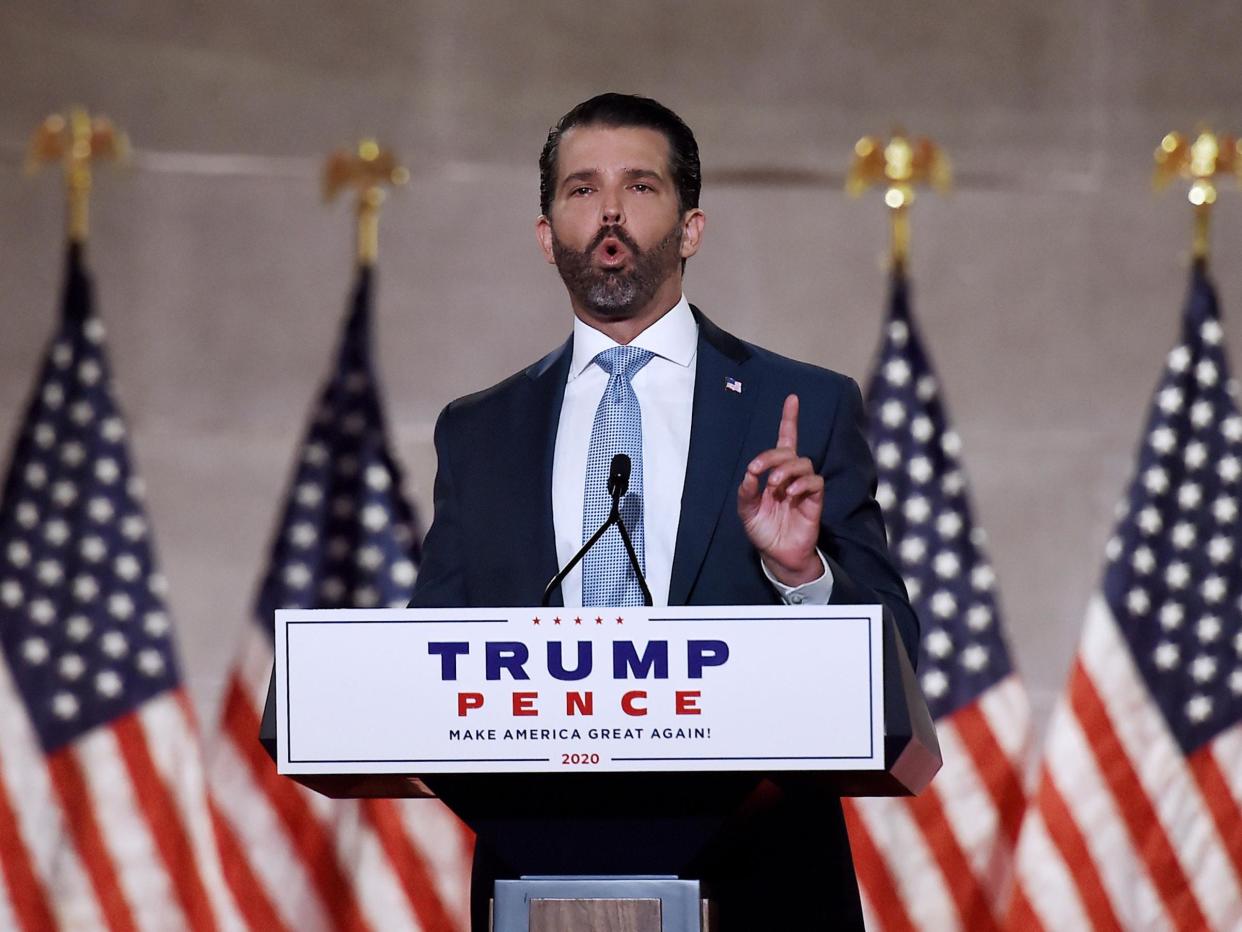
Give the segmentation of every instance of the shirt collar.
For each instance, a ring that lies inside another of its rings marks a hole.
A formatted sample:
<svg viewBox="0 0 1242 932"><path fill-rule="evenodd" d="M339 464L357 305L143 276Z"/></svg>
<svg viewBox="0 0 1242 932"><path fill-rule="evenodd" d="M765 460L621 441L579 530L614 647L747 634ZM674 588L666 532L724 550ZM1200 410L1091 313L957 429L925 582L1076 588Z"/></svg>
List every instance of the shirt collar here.
<svg viewBox="0 0 1242 932"><path fill-rule="evenodd" d="M691 366L697 351L698 327L684 293L678 302L669 311L639 334L629 345L645 349L683 368ZM575 316L573 330L573 352L568 381L573 381L585 371L599 353L619 345L602 332L588 325Z"/></svg>

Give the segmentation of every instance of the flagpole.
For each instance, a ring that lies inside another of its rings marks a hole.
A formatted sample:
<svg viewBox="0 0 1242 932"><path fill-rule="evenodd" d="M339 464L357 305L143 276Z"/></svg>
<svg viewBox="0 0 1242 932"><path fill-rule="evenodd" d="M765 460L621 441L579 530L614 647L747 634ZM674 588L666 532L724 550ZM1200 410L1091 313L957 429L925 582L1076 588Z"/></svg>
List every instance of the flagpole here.
<svg viewBox="0 0 1242 932"><path fill-rule="evenodd" d="M1165 188L1175 177L1190 181L1187 197L1194 210L1192 254L1194 263L1206 265L1210 254L1211 210L1217 199L1217 178L1226 175L1242 176L1242 142L1231 136L1216 133L1203 126L1194 138L1175 131L1164 136L1154 153L1155 169L1152 186L1158 191Z"/></svg>
<svg viewBox="0 0 1242 932"><path fill-rule="evenodd" d="M31 136L26 162L26 173L33 176L43 165L59 161L63 164L67 199L67 233L71 243L82 245L87 241L89 233L89 204L93 178L93 163L98 160L109 159L123 163L128 162L130 149L127 137L105 116L91 116L84 107L73 107L65 114L50 114Z"/></svg>
<svg viewBox="0 0 1242 932"><path fill-rule="evenodd" d="M890 267L894 273L903 274L909 261L911 235L909 209L914 200L917 186L929 186L942 193L948 192L952 183L952 170L949 160L941 148L931 140L921 137L913 141L898 128L887 141L874 136L863 137L854 145L854 156L846 181L846 192L856 197L872 186L885 185L884 201L890 214Z"/></svg>
<svg viewBox="0 0 1242 932"><path fill-rule="evenodd" d="M380 210L387 196L386 186L402 186L408 182L409 173L398 161L393 152L380 146L376 140L368 138L360 141L355 150L337 150L326 158L323 173L323 190L325 202L330 202L342 191L348 188L357 191L355 251L358 265L365 268L373 267L378 257L378 230Z"/></svg>

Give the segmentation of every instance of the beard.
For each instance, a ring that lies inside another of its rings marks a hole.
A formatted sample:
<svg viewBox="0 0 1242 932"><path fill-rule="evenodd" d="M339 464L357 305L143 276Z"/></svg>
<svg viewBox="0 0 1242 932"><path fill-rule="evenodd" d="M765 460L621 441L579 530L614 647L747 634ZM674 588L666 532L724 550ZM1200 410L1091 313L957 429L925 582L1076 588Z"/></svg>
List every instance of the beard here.
<svg viewBox="0 0 1242 932"><path fill-rule="evenodd" d="M552 248L556 266L568 291L579 304L598 317L615 320L626 319L635 315L650 302L659 288L676 269L681 261L680 250L682 231L680 223L676 223L658 243L643 251L626 230L620 226L610 225L602 227L587 247L580 252L567 246L552 231ZM593 264L592 253L610 235L627 248L632 258L627 269L600 269Z"/></svg>

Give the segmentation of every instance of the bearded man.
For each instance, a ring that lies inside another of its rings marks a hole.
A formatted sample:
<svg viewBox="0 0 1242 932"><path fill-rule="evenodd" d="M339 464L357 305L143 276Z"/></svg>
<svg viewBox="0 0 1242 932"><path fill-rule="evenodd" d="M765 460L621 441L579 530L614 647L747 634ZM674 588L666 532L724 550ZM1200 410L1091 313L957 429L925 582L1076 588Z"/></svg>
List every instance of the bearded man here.
<svg viewBox="0 0 1242 932"><path fill-rule="evenodd" d="M692 131L673 111L648 98L609 93L574 106L550 132L540 159L542 212L535 225L539 246L566 283L574 331L562 347L496 386L448 404L436 426L435 511L411 605L422 607L537 605L547 582L608 516L607 467L617 451L631 456L632 476L621 509L655 605L880 603L895 623L909 657L917 658L918 622L888 553L858 387L843 375L776 355L722 331L683 296L683 272L705 235L698 147ZM529 836L526 874L676 873L705 880L716 900L723 932L862 927L859 898L839 803L812 790L764 783L734 822L685 866L660 861L687 828L668 812L639 826L550 819L509 826ZM564 581L557 595L565 606L642 605L642 589L613 528ZM491 881L517 870L481 841L476 852L472 913L475 932L486 929Z"/></svg>

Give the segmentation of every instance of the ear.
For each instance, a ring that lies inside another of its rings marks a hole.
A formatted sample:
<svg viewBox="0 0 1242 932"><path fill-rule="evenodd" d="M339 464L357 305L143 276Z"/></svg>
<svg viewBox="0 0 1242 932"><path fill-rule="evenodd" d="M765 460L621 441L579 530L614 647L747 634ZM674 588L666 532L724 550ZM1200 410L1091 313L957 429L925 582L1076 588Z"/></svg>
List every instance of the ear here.
<svg viewBox="0 0 1242 932"><path fill-rule="evenodd" d="M553 238L553 232L551 222L546 215L541 214L536 221L536 235L541 249L548 264L556 264L552 246Z"/></svg>
<svg viewBox="0 0 1242 932"><path fill-rule="evenodd" d="M700 246L705 225L705 215L702 210L695 208L686 212L683 218L683 234L680 251L681 258L686 259L696 254Z"/></svg>

